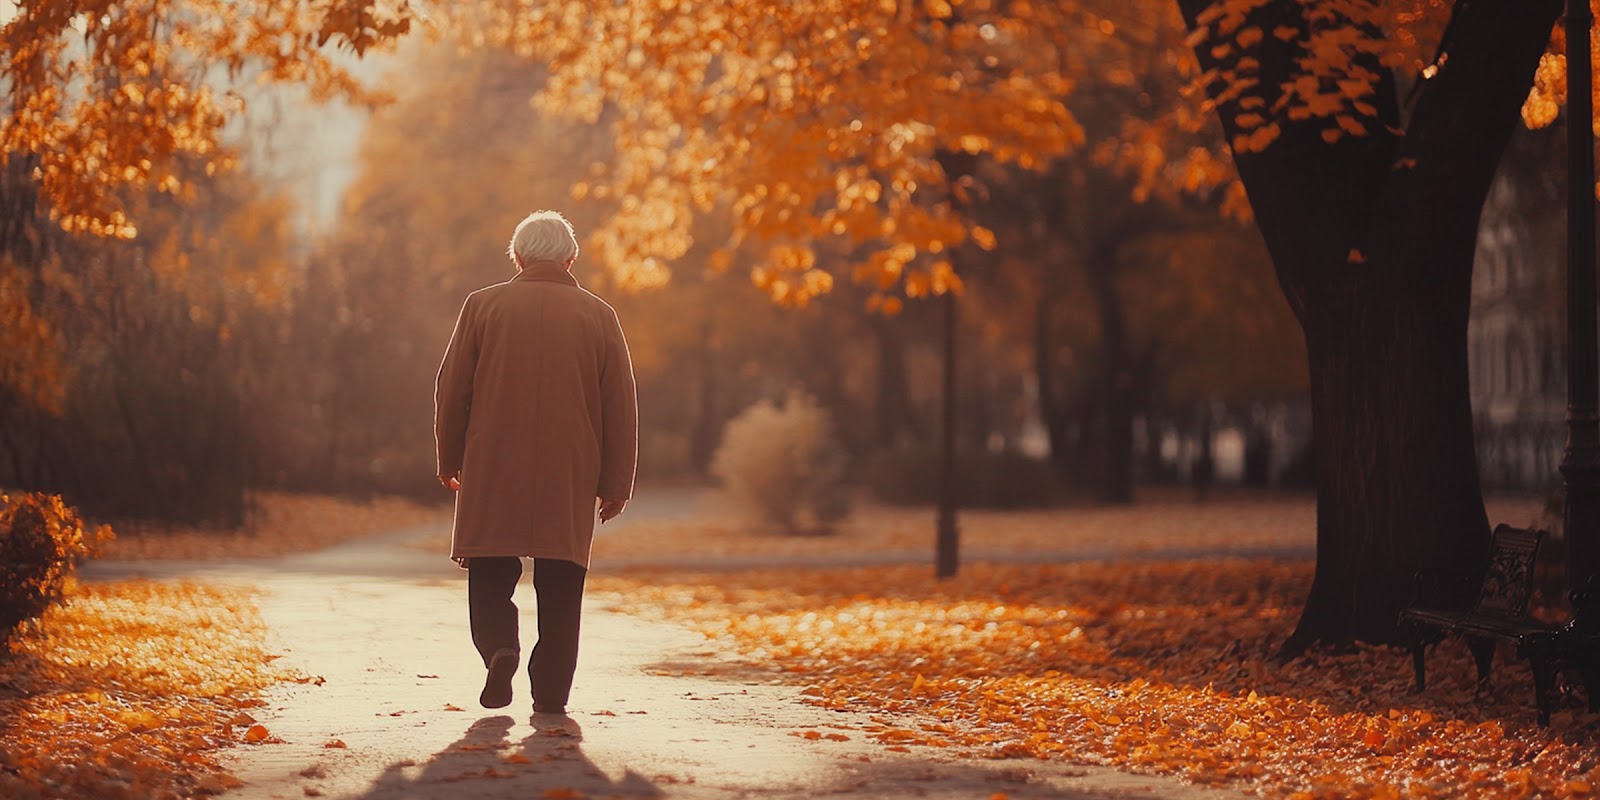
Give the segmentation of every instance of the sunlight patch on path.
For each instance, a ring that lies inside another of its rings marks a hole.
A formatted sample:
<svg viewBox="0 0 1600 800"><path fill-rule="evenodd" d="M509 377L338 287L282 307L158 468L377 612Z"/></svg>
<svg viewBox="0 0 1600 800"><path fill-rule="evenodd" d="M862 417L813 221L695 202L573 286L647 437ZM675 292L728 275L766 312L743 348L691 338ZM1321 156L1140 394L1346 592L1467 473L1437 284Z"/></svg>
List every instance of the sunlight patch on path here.
<svg viewBox="0 0 1600 800"><path fill-rule="evenodd" d="M261 572L244 579L262 589L261 615L277 634L284 664L321 680L272 689L260 716L277 742L235 749L226 763L246 784L226 798L338 798L715 797L799 798L832 793L878 798L915 797L1159 797L1200 798L1240 796L1185 786L1172 779L1148 778L1058 763L948 759L889 752L861 737L827 739L841 715L802 703L798 691L721 656L698 634L608 611L591 603L586 609L583 649L568 718L531 715L524 676L518 675L516 699L509 708L490 712L475 705L483 670L467 634L464 582L449 579L430 583ZM527 584L522 589L525 649L535 627Z"/></svg>

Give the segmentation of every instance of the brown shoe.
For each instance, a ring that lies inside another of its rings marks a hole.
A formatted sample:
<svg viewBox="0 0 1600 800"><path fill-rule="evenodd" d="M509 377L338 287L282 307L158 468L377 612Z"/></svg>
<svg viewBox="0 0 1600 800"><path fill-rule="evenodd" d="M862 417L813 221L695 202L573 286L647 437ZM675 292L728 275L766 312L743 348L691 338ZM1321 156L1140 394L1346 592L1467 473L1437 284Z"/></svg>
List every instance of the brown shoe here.
<svg viewBox="0 0 1600 800"><path fill-rule="evenodd" d="M512 683L520 662L520 654L515 650L503 648L495 653L488 668L485 685L480 695L480 703L483 707L492 709L505 707L511 703L513 694Z"/></svg>

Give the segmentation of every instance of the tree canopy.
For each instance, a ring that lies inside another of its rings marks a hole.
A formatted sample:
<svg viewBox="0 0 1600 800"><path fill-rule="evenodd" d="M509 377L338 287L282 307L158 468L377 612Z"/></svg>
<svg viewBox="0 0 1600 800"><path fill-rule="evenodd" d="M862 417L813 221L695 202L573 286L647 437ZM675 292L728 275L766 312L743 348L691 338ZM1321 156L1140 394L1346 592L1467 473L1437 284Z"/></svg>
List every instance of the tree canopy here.
<svg viewBox="0 0 1600 800"><path fill-rule="evenodd" d="M221 138L231 116L242 110L242 100L225 81L244 78L304 85L313 98L373 99L324 45L330 42L360 52L409 31L412 15L406 1L352 0L317 2L286 0L62 0L16 5L0 30L4 78L9 101L0 127L5 163L26 162L52 217L63 229L131 239L138 231L124 204L124 190L182 193L186 186L179 160L200 159L209 175L233 161Z"/></svg>

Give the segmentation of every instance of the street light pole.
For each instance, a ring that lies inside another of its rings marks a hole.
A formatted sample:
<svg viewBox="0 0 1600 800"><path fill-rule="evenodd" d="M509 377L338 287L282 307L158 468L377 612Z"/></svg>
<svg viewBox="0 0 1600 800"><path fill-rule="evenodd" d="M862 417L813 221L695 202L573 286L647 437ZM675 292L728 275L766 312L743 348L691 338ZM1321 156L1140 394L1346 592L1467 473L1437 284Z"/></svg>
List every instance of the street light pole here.
<svg viewBox="0 0 1600 800"><path fill-rule="evenodd" d="M946 288L943 300L944 308L942 338L943 353L942 400L940 432L939 497L937 513L936 578L948 578L956 575L959 563L959 538L957 517L956 438L956 415L955 408L957 389L957 298L954 287Z"/></svg>
<svg viewBox="0 0 1600 800"><path fill-rule="evenodd" d="M1594 19L1588 0L1567 0L1565 16L1568 90L1567 111L1569 175L1568 220L1568 414L1568 436L1560 469L1565 485L1564 531L1567 543L1569 587L1577 589L1600 570L1600 407L1600 384L1597 321L1594 146L1591 56L1591 27Z"/></svg>

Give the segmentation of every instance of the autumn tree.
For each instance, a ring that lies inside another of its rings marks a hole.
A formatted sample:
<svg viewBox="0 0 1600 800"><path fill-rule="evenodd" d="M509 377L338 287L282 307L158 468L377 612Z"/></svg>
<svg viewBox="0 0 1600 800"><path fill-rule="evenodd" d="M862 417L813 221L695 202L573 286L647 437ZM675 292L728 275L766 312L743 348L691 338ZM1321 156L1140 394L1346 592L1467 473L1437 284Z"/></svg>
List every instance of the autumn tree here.
<svg viewBox="0 0 1600 800"><path fill-rule="evenodd" d="M786 4L778 9L744 3L624 5L596 9L570 2L493 3L466 27L472 37L503 41L548 60L554 78L537 97L548 109L595 123L606 108L617 162L579 187L580 194L622 199L594 241L597 256L620 275L658 283L692 246L714 246L713 266L739 265L779 302L797 306L845 282L870 288L869 310L894 315L910 300L956 289L997 262L995 227L1008 227L1008 249L1029 248L1039 256L1024 268L1040 270L1034 304L1043 332L1073 304L1089 301L1101 326L1091 425L1097 455L1122 465L1096 470L1106 499L1129 497L1136 362L1126 322L1128 299L1118 285L1118 249L1178 216L1144 200L1169 183L1146 174L1142 151L1185 144L1123 129L1122 117L1168 103L1184 87L1184 24L1169 5L1087 1L1055 4L862 2ZM1066 460L1068 417L1049 335L1039 336L1036 362L1058 457ZM1048 201L1014 204L1031 212L1020 224L981 213L980 186L997 180L1044 192ZM889 378L900 373L905 348L894 323L871 323ZM1178 172L1226 172L1227 164L1202 147L1169 160ZM723 238L709 242L691 233L692 219L714 215L732 222ZM1063 257L1093 278L1077 296L1062 293ZM879 408L905 407L899 380L885 379ZM1109 138L1120 145L1091 152L1083 144ZM963 269L954 265L964 248L974 251Z"/></svg>
<svg viewBox="0 0 1600 800"><path fill-rule="evenodd" d="M1396 611L1408 600L1414 573L1421 569L1462 570L1486 555L1488 534L1475 455L1468 389L1467 322L1478 219L1499 159L1520 117L1561 5L1560 0L1471 0L1382 4L1281 0L1178 0L1205 71L1202 80L1232 145L1235 162L1286 296L1302 328L1309 357L1314 436L1319 449L1317 567L1311 595L1285 653L1294 654L1313 641L1393 640Z"/></svg>
<svg viewBox="0 0 1600 800"><path fill-rule="evenodd" d="M1483 554L1487 530L1472 448L1465 351L1468 287L1477 217L1498 157L1540 68L1536 113L1546 114L1558 78L1541 66L1558 1L1179 0L1207 110L1216 111L1287 300L1306 336L1320 465L1318 578L1289 652L1313 640L1387 639L1416 569L1462 567ZM1149 10L1143 3L799 2L775 8L744 3L616 5L530 0L492 4L490 31L548 58L556 75L542 101L594 120L607 106L622 110L616 122L617 165L587 188L627 199L597 249L608 262L664 269L692 244L686 228L692 214L725 207L737 221L727 246L762 252L753 278L780 299L801 303L846 275L915 297L960 286L946 253L968 241L991 247L994 234L960 215L962 184L944 169L943 154L963 153L1023 167L1042 167L1085 141L1069 99L1086 75L1120 66L1106 34ZM1186 181L1183 163L1197 151L1147 124L1141 152L1154 152L1142 181ZM844 238L853 262L830 270L816 259L818 241ZM1196 114L1164 130L1192 132Z"/></svg>
<svg viewBox="0 0 1600 800"><path fill-rule="evenodd" d="M244 107L238 85L259 82L301 86L315 99L375 100L323 46L332 43L357 53L406 32L414 15L405 0L344 0L232 2L209 0L57 0L0 7L0 77L6 97L0 117L0 402L0 440L12 482L70 492L100 510L166 516L210 516L237 521L241 507L240 451L246 447L237 386L239 309L277 291L238 272L243 248L262 248L241 258L277 267L284 208L247 177L229 184L224 177L239 161L226 130Z"/></svg>
<svg viewBox="0 0 1600 800"><path fill-rule="evenodd" d="M745 252L754 281L779 301L798 305L832 288L839 277L879 286L882 301L897 305L900 291L917 298L960 285L947 254L967 241L992 247L993 233L962 218L949 201L958 188L939 159L943 153L982 154L1000 162L1032 166L1082 143L1082 130L1061 100L1070 91L1069 62L1092 59L1105 39L1081 9L1050 4L845 2L592 4L570 0L491 2L462 24L471 36L497 40L547 61L552 79L538 97L543 107L594 123L606 107L619 110L608 122L618 157L606 171L581 189L618 199L618 208L594 239L594 252L605 264L643 280L660 280L691 245L690 226L696 213L723 212L734 222L714 261L725 264ZM1054 30L1081 34L1071 60L1047 46ZM826 264L818 255L842 254Z"/></svg>
<svg viewBox="0 0 1600 800"><path fill-rule="evenodd" d="M48 322L50 334L64 346L50 356L59 373L57 403L46 407L20 398L16 383L0 387L8 401L0 404L0 482L63 494L96 514L238 523L244 513L245 455L251 443L248 394L257 374L243 341L281 302L287 291L288 206L244 174L235 172L224 178L194 180L196 208L168 197L140 198L126 206L141 218L141 235L133 240L63 236L32 269L39 277L28 297L29 309Z"/></svg>
<svg viewBox="0 0 1600 800"><path fill-rule="evenodd" d="M680 478L705 471L729 418L752 403L804 385L841 421L841 433L855 448L872 438L870 342L856 302L787 309L768 303L741 268L711 269L709 244L690 251L671 282L662 284L640 273L606 270L587 238L619 204L597 194L574 200L569 191L614 156L609 140L588 125L530 107L527 93L542 80L540 65L505 48L490 45L461 51L449 46L408 50L390 82L397 100L372 115L356 156L356 176L343 197L342 221L318 241L296 294L272 379L286 423L267 456L272 472L311 485L358 491L427 489L431 481L432 431L415 421L431 414L431 383L460 303L469 291L511 277L505 242L520 215L539 207L560 207L586 239L574 275L617 307L626 324L642 398L641 471L650 478ZM697 239L715 242L720 219L696 219ZM307 452L318 454L310 466L292 469Z"/></svg>

